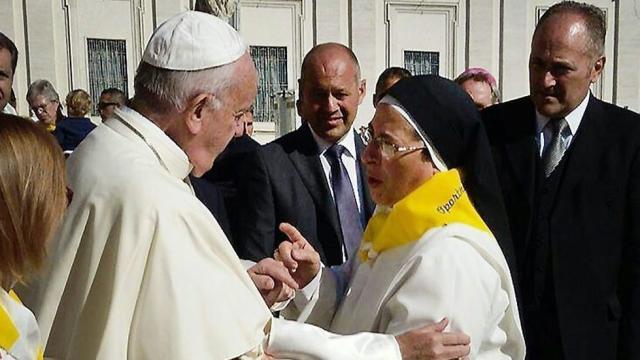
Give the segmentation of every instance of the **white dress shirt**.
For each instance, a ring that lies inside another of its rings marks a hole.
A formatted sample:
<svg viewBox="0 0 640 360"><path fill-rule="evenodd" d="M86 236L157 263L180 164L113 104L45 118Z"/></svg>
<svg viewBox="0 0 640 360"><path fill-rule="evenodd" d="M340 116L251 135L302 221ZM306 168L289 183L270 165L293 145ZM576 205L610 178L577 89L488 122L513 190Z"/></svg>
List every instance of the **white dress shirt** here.
<svg viewBox="0 0 640 360"><path fill-rule="evenodd" d="M561 134L561 139L565 150L568 149L573 137L577 132L589 101L589 92L587 94L581 103L575 109L565 116L565 119L569 125L568 130ZM541 114L535 109L537 129L536 141L538 144L539 155L541 158L544 151L552 139L551 130L546 126L550 119L550 118Z"/></svg>
<svg viewBox="0 0 640 360"><path fill-rule="evenodd" d="M359 211L362 212L361 196L358 184L357 168L357 163L356 159L357 155L355 143L355 134L351 129L336 143L345 147L346 151L343 152L341 156L341 160L347 170L354 193ZM326 151L334 144L328 142L317 135L311 127L309 127L318 147L319 152L319 156L331 195L335 198L331 184L331 169L330 164L325 155Z"/></svg>

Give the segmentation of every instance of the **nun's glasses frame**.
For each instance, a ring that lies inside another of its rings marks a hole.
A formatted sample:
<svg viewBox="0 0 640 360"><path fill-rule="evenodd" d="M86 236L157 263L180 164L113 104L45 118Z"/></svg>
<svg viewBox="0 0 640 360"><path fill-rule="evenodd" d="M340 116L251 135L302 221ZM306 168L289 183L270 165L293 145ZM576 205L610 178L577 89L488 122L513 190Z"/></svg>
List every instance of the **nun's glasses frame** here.
<svg viewBox="0 0 640 360"><path fill-rule="evenodd" d="M382 155L388 158L394 157L396 154L401 153L420 150L426 149L426 146L414 147L410 147L400 146L390 142L388 140L381 137L373 137L373 130L370 125L368 126L362 126L359 130L359 135L365 146L367 146L370 144L374 145L376 149L380 151Z"/></svg>

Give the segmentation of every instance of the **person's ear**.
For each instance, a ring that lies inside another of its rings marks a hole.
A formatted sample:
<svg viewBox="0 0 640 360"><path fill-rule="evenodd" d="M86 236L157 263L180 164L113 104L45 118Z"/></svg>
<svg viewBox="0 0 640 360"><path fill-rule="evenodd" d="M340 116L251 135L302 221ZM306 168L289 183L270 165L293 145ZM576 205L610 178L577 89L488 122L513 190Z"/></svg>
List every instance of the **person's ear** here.
<svg viewBox="0 0 640 360"><path fill-rule="evenodd" d="M213 94L203 93L196 96L190 100L185 111L187 112L187 117L186 124L188 129L190 133L194 135L200 132L204 125L204 120L206 115L211 109L211 105L214 100L215 96Z"/></svg>
<svg viewBox="0 0 640 360"><path fill-rule="evenodd" d="M606 57L604 56L600 56L595 62L592 69L591 74L591 83L595 83L602 72L604 68L605 62L606 64Z"/></svg>
<svg viewBox="0 0 640 360"><path fill-rule="evenodd" d="M302 79L298 79L298 98L296 101L296 108L298 116L303 117L302 111L301 107L302 107L303 96L303 92L304 88L303 87L303 83Z"/></svg>
<svg viewBox="0 0 640 360"><path fill-rule="evenodd" d="M361 79L358 88L359 96L359 100L358 104L361 104L366 94L366 79Z"/></svg>
<svg viewBox="0 0 640 360"><path fill-rule="evenodd" d="M298 98L296 101L296 108L298 116L303 117L302 111L301 106L302 108L302 102L301 98Z"/></svg>

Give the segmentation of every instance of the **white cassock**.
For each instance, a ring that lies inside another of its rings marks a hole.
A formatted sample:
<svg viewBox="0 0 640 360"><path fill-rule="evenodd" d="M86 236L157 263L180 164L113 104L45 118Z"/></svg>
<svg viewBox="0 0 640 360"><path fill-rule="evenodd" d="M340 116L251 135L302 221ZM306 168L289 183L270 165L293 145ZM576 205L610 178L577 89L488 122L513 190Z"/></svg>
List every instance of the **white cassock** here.
<svg viewBox="0 0 640 360"><path fill-rule="evenodd" d="M272 322L271 314L215 219L194 195L187 177L192 169L186 154L154 124L132 109L123 108L87 137L68 160L67 169L73 199L61 227L51 244L49 262L40 281L20 294L35 313L46 344L45 356L60 359L224 359L236 357L259 358L268 342L275 353L287 356L287 343L268 333L285 335L292 330L298 344L315 341L296 330L306 326L277 319ZM344 353L350 358L357 358L363 348L358 342L363 338L390 354L399 355L397 344L391 335L365 334L351 339L347 346L339 350L323 349L328 358L337 359ZM303 353L300 358L314 355ZM331 334L324 337L330 342Z"/></svg>
<svg viewBox="0 0 640 360"><path fill-rule="evenodd" d="M524 359L525 349L511 277L504 257L495 239L489 234L464 224L451 224L447 226L430 229L419 240L382 252L372 261L362 263L356 260L351 279L344 269L323 269L319 285L308 299L296 297L296 304L301 310L298 321L307 321L339 334L351 334L366 331L393 334L398 334L425 324L437 322L446 317L451 321L447 330L462 331L471 337L471 359Z"/></svg>

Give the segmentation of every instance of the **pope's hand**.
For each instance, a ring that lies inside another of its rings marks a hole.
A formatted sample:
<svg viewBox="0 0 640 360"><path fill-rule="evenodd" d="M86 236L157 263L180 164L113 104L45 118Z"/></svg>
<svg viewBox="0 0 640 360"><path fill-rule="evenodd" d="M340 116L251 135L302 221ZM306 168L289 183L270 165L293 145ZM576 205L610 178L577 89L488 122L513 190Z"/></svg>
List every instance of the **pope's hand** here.
<svg viewBox="0 0 640 360"><path fill-rule="evenodd" d="M320 269L320 256L295 227L287 223L280 223L279 230L286 234L289 240L281 242L274 255L275 259L282 262L289 270L290 274L295 280L300 288L304 287L316 276Z"/></svg>
<svg viewBox="0 0 640 360"><path fill-rule="evenodd" d="M408 331L402 334L396 336L403 359L421 359L436 360L457 359L467 356L470 351L470 338L466 335L460 332L443 332L448 324L448 320L444 319L435 324Z"/></svg>
<svg viewBox="0 0 640 360"><path fill-rule="evenodd" d="M299 288L297 283L290 274L288 269L280 262L270 258L265 258L247 270L249 275L261 294L268 307L271 307L274 303L286 300L292 298L294 294L294 290Z"/></svg>

